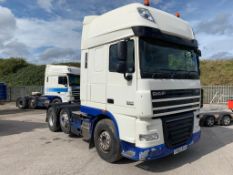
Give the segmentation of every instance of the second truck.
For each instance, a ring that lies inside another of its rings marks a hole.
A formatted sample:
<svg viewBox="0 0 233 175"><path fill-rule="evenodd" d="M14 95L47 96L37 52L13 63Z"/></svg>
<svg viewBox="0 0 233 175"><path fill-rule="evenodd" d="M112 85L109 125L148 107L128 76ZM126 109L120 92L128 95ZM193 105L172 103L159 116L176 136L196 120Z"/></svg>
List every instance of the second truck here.
<svg viewBox="0 0 233 175"><path fill-rule="evenodd" d="M48 109L46 120L51 131L62 131L69 134L74 134L82 136L83 140L88 141L90 149L95 146L100 157L109 162L115 162L123 156L134 160L148 160L160 158L172 154L176 154L185 150L200 139L201 132L199 125L199 110L201 106L201 95L199 61L200 51L192 29L188 23L175 16L151 7L146 4L134 3L111 11L99 16L86 16L83 23L81 50L81 67L80 96L81 104L73 103L52 104Z"/></svg>
<svg viewBox="0 0 233 175"><path fill-rule="evenodd" d="M58 103L75 101L78 102L80 101L80 69L76 67L61 65L46 65L44 80L44 95L40 92L32 92L32 95L30 96L19 97L16 102L16 106L21 109L31 108L31 109L48 107L51 104Z"/></svg>

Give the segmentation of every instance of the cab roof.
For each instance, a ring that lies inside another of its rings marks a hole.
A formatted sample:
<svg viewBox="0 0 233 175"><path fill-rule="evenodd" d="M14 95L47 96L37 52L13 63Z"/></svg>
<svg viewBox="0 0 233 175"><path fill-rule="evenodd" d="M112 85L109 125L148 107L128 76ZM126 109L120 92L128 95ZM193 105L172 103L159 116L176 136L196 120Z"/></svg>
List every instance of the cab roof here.
<svg viewBox="0 0 233 175"><path fill-rule="evenodd" d="M145 6L139 3L134 3L116 9L99 16L88 16L84 18L83 24L82 45L82 49L93 47L99 45L122 38L133 36L134 34L132 27L139 26L149 27L161 30L164 33L180 37L187 39L194 39L194 37L192 29L188 23L180 18L176 17L176 16L157 9L152 7ZM148 20L142 17L138 12L138 8L144 8L149 10L154 19L154 22Z"/></svg>

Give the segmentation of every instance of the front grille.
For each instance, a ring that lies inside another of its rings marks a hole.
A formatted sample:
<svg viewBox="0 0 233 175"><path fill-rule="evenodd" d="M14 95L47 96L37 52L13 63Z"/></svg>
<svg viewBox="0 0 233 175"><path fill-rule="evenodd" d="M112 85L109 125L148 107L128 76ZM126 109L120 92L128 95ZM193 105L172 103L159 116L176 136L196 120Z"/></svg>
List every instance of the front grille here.
<svg viewBox="0 0 233 175"><path fill-rule="evenodd" d="M155 90L151 92L152 96L152 99L171 98L185 97L188 96L195 96L200 95L200 89L179 89L177 90Z"/></svg>
<svg viewBox="0 0 233 175"><path fill-rule="evenodd" d="M187 144L187 142L191 139L193 131L193 127L194 117L193 112L187 112L189 113L185 113L172 115L166 117L162 117L163 126L164 138L165 143L168 148L174 148Z"/></svg>
<svg viewBox="0 0 233 175"><path fill-rule="evenodd" d="M72 92L72 96L73 96L75 100L79 101L80 99L80 89L73 89Z"/></svg>
<svg viewBox="0 0 233 175"><path fill-rule="evenodd" d="M153 115L157 117L162 116L178 113L186 112L189 111L193 111L199 108L200 106L200 89L179 89L177 90L161 90L151 91L152 105L153 111Z"/></svg>

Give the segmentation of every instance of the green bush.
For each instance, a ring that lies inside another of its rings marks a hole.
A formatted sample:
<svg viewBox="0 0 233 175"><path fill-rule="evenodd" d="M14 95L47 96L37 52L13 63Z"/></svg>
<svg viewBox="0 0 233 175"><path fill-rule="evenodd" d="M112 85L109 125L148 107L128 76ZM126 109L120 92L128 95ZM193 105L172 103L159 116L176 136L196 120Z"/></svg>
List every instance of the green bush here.
<svg viewBox="0 0 233 175"><path fill-rule="evenodd" d="M0 59L0 82L4 82L8 84L8 86L12 87L19 86L43 86L44 82L45 65L36 65L27 63L24 59L20 58L11 58L9 59ZM62 65L66 65L78 67L80 66L80 63L61 63Z"/></svg>
<svg viewBox="0 0 233 175"><path fill-rule="evenodd" d="M45 65L36 65L27 63L24 59L20 58L12 58L8 59L0 59L0 82L5 82L10 86L30 86L34 85L39 86L43 86L44 82L44 79ZM233 59L231 60L207 60L201 61L201 84L204 85L214 85L233 84ZM61 63L61 65L67 65L71 66L80 67L80 63L74 63L70 62L72 63Z"/></svg>
<svg viewBox="0 0 233 175"><path fill-rule="evenodd" d="M11 58L9 59L0 59L0 76L9 75L7 74L15 73L20 69L28 65L28 63L24 60L20 58Z"/></svg>

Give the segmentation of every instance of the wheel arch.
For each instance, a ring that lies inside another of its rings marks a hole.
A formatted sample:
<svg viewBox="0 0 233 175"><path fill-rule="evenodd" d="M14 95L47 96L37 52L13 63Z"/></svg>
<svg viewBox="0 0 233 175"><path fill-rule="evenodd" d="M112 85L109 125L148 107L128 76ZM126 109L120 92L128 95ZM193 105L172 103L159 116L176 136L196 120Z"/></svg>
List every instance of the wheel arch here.
<svg viewBox="0 0 233 175"><path fill-rule="evenodd" d="M50 102L50 103L55 99L60 99L62 102L62 98L60 96L56 96L47 95L43 96L46 97Z"/></svg>
<svg viewBox="0 0 233 175"><path fill-rule="evenodd" d="M108 111L95 108L85 106L81 106L80 109L80 111L92 116L91 128L90 133L91 137L90 139L89 148L95 147L94 146L94 131L96 126L98 122L104 119L110 119L113 123L115 130L117 134L118 139L119 137L119 130L117 122L115 118L112 113L108 112Z"/></svg>

